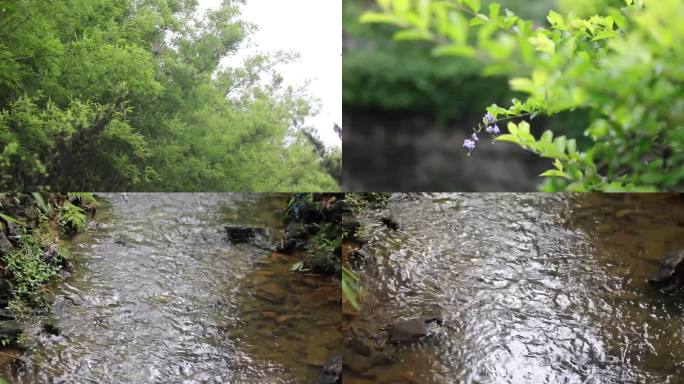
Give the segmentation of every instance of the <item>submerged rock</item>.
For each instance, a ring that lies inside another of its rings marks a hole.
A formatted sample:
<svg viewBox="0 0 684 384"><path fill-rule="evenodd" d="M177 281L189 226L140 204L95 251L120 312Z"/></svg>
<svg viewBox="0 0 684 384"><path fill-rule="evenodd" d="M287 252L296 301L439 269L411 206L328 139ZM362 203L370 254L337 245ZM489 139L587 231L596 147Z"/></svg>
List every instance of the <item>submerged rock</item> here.
<svg viewBox="0 0 684 384"><path fill-rule="evenodd" d="M224 227L229 241L233 244L238 244L251 242L260 237L263 238L268 236L268 231L266 228L254 227L250 227L234 225Z"/></svg>
<svg viewBox="0 0 684 384"><path fill-rule="evenodd" d="M395 231L399 229L399 225L397 221L391 217L387 216L382 218L381 219L382 223L388 228Z"/></svg>
<svg viewBox="0 0 684 384"><path fill-rule="evenodd" d="M684 284L684 250L677 250L666 253L660 263L660 268L654 278L647 281L655 288L666 293L672 293L680 289Z"/></svg>
<svg viewBox="0 0 684 384"><path fill-rule="evenodd" d="M416 342L424 337L429 335L439 328L443 323L442 319L435 317L429 318L419 318L399 321L389 326L388 328L390 340L396 342Z"/></svg>
<svg viewBox="0 0 684 384"><path fill-rule="evenodd" d="M321 373L320 378L318 382L320 384L338 384L342 382L342 360L340 355L334 355L329 359L323 367Z"/></svg>
<svg viewBox="0 0 684 384"><path fill-rule="evenodd" d="M51 335L57 336L61 335L61 330L58 326L56 320L52 319L48 320L45 320L42 324L41 328L44 333Z"/></svg>

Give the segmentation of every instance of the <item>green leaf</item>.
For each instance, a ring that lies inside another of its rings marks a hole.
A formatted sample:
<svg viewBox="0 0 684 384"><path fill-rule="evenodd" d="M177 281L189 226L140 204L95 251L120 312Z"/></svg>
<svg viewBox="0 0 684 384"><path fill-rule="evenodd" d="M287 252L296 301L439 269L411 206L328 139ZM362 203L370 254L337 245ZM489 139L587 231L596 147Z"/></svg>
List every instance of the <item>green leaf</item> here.
<svg viewBox="0 0 684 384"><path fill-rule="evenodd" d="M564 27L564 20L563 16L556 12L552 10L548 13L547 19L551 25L559 29Z"/></svg>
<svg viewBox="0 0 684 384"><path fill-rule="evenodd" d="M596 34L592 40L592 41L596 41L604 39L619 37L621 35L617 32L612 30L604 30Z"/></svg>
<svg viewBox="0 0 684 384"><path fill-rule="evenodd" d="M563 172L556 169L552 169L546 171L541 174L540 175L540 176L547 177L562 177L568 179L570 178L564 173Z"/></svg>
<svg viewBox="0 0 684 384"><path fill-rule="evenodd" d="M518 144L520 144L519 138L511 134L502 134L498 136L497 136L495 140L497 141L510 142Z"/></svg>
<svg viewBox="0 0 684 384"><path fill-rule="evenodd" d="M518 132L518 128L515 123L511 122L509 122L507 126L507 128L511 135L517 136Z"/></svg>
<svg viewBox="0 0 684 384"><path fill-rule="evenodd" d="M422 40L429 41L433 39L433 35L429 31L416 29L409 29L407 30L402 30L398 31L393 35L393 39L397 41L409 41Z"/></svg>
<svg viewBox="0 0 684 384"><path fill-rule="evenodd" d="M558 159L557 158L554 162L554 166L560 171L562 172L563 170L563 163Z"/></svg>
<svg viewBox="0 0 684 384"><path fill-rule="evenodd" d="M550 130L546 130L542 135L540 139L540 142L544 144L551 144L553 139L553 134Z"/></svg>
<svg viewBox="0 0 684 384"><path fill-rule="evenodd" d="M31 193L31 194L39 208L44 214L48 214L51 210L49 206L45 201L41 193L37 192L36 192Z"/></svg>
<svg viewBox="0 0 684 384"><path fill-rule="evenodd" d="M26 224L22 221L11 216L1 213L0 214L0 219L4 220L4 221L13 223L15 224L24 225Z"/></svg>
<svg viewBox="0 0 684 384"><path fill-rule="evenodd" d="M479 12L481 5L481 1L479 0L463 0L464 3L474 12Z"/></svg>
<svg viewBox="0 0 684 384"><path fill-rule="evenodd" d="M362 23L377 23L394 24L400 26L407 25L407 21L402 17L397 16L392 14L373 12L367 12L362 14L359 20Z"/></svg>
<svg viewBox="0 0 684 384"><path fill-rule="evenodd" d="M498 16L500 11L501 5L497 3L491 3L489 6L489 15L490 19L494 20L497 19Z"/></svg>

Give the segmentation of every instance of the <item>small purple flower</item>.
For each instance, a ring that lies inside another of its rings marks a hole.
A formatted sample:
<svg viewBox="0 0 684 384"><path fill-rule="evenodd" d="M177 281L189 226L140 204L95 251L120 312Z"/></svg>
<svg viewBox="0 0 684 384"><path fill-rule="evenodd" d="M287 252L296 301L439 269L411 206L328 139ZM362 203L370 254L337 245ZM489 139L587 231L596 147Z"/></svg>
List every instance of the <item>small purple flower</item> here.
<svg viewBox="0 0 684 384"><path fill-rule="evenodd" d="M485 116L485 119L488 124L492 124L495 123L496 119L494 117L491 113L487 112Z"/></svg>
<svg viewBox="0 0 684 384"><path fill-rule="evenodd" d="M499 125L494 124L486 127L486 132L493 135L494 136L496 136L500 134L500 130L498 126Z"/></svg>
<svg viewBox="0 0 684 384"><path fill-rule="evenodd" d="M471 136L471 140L475 142L479 142L479 138L478 138L476 133L474 131Z"/></svg>
<svg viewBox="0 0 684 384"><path fill-rule="evenodd" d="M476 144L475 141L474 141L470 139L465 139L463 146L465 148L470 152L471 151L475 148Z"/></svg>

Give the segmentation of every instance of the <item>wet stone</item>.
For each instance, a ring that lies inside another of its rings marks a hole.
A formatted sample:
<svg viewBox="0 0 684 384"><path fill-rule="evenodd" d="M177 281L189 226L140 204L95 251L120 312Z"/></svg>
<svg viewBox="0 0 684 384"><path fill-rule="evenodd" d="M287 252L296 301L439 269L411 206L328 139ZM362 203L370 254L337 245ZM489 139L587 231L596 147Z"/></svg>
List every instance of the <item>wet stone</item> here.
<svg viewBox="0 0 684 384"><path fill-rule="evenodd" d="M655 277L649 280L649 283L655 288L665 293L672 293L680 289L684 284L684 250L677 250L666 253L661 260L659 269Z"/></svg>
<svg viewBox="0 0 684 384"><path fill-rule="evenodd" d="M14 248L11 242L9 241L4 232L0 231L0 255L3 255L8 253L12 251Z"/></svg>
<svg viewBox="0 0 684 384"><path fill-rule="evenodd" d="M416 342L432 333L442 325L442 320L436 317L432 317L430 318L421 318L399 321L391 325L388 329L391 340L395 342L404 342L408 343L412 342Z"/></svg>
<svg viewBox="0 0 684 384"><path fill-rule="evenodd" d="M334 355L326 362L322 369L320 378L318 382L320 384L338 384L342 382L342 369L343 369L341 356L337 355Z"/></svg>

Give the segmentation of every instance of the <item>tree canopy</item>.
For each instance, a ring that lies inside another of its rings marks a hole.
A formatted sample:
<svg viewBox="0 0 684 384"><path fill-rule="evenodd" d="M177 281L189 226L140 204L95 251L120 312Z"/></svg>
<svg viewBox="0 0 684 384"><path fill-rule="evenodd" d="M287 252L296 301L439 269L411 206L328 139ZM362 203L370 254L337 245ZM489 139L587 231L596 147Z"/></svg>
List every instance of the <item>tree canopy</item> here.
<svg viewBox="0 0 684 384"><path fill-rule="evenodd" d="M221 59L235 54L254 27L240 19L240 1L225 0L220 8L199 14L197 0L0 0L0 184L4 190L143 190L224 191L337 190L338 184L329 171L340 165L340 154L318 150L302 129L304 118L312 113L311 101L303 90L284 86L282 77L275 72L274 65L293 59L292 55L282 53L262 54L247 58L241 66L221 66Z"/></svg>

